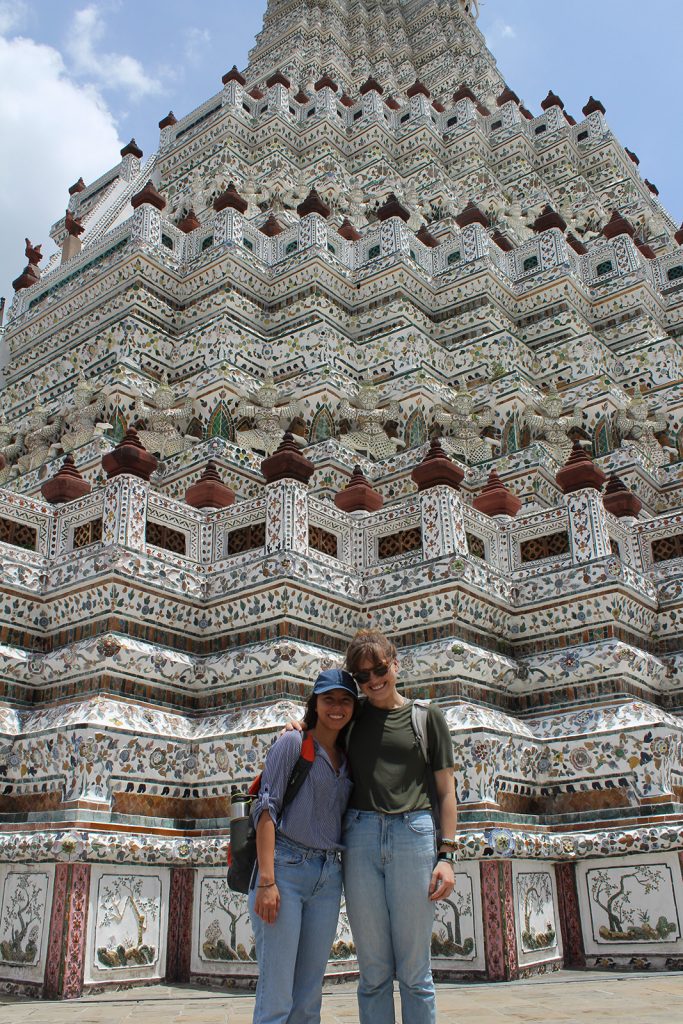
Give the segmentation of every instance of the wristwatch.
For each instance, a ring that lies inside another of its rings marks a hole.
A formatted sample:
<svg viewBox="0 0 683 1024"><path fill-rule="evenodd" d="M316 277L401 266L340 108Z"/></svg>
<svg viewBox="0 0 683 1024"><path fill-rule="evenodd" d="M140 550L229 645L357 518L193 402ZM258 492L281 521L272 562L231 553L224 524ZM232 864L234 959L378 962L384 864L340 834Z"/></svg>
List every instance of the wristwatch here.
<svg viewBox="0 0 683 1024"><path fill-rule="evenodd" d="M437 861L445 861L454 866L457 862L457 856L455 852L451 850L446 852L439 852L437 856Z"/></svg>

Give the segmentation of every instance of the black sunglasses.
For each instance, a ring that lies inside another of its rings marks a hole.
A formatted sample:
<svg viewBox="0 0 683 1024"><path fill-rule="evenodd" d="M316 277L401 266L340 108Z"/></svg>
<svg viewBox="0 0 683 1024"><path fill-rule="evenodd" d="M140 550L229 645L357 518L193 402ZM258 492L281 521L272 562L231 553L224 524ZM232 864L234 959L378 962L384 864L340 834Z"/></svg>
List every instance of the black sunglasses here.
<svg viewBox="0 0 683 1024"><path fill-rule="evenodd" d="M389 670L389 664L383 664L368 670L361 670L354 673L354 678L358 685L364 685L368 683L372 675L378 678L382 678L386 676Z"/></svg>

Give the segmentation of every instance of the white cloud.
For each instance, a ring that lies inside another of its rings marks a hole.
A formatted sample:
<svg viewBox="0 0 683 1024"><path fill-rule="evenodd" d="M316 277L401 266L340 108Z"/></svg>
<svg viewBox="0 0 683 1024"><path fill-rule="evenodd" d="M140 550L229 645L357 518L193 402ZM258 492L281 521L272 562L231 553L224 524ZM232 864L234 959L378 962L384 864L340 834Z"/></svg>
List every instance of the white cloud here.
<svg viewBox="0 0 683 1024"><path fill-rule="evenodd" d="M156 79L147 75L143 66L137 59L125 54L99 52L98 47L105 35L105 24L97 5L90 5L76 12L68 38L67 51L73 62L73 68L76 73L87 76L104 88L111 89L124 89L134 98L161 92L161 83Z"/></svg>
<svg viewBox="0 0 683 1024"><path fill-rule="evenodd" d="M482 28L489 47L495 47L496 43L500 43L503 40L508 40L517 38L517 33L513 25L505 21L498 16L488 28Z"/></svg>
<svg viewBox="0 0 683 1024"><path fill-rule="evenodd" d="M68 187L81 176L89 183L118 161L121 142L111 113L93 87L82 87L69 80L61 55L57 50L25 38L4 39L0 36L0 136L3 140L4 155L0 163L0 221L3 226L3 244L0 250L0 294L10 299L13 293L9 284L24 268L24 237L28 235L34 243L43 243L43 252L50 252L49 228L64 211L68 200Z"/></svg>
<svg viewBox="0 0 683 1024"><path fill-rule="evenodd" d="M186 34L185 55L186 61L191 64L196 64L200 62L211 40L210 32L206 29L201 29L193 26Z"/></svg>

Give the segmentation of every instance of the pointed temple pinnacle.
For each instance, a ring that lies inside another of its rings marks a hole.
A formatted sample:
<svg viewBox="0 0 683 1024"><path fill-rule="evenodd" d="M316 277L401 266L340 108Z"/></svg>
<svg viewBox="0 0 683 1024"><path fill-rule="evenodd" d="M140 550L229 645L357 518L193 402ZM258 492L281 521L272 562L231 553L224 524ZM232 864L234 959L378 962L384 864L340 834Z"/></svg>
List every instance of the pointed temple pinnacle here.
<svg viewBox="0 0 683 1024"><path fill-rule="evenodd" d="M416 485L419 492L435 486L447 486L458 490L465 476L464 470L447 456L443 449L439 439L435 438L431 442L429 450L423 459L411 472L411 478Z"/></svg>
<svg viewBox="0 0 683 1024"><path fill-rule="evenodd" d="M383 507L384 501L383 496L373 488L357 464L353 470L351 478L346 487L335 495L334 502L337 507L346 512L354 512L358 511L373 512L377 511Z"/></svg>

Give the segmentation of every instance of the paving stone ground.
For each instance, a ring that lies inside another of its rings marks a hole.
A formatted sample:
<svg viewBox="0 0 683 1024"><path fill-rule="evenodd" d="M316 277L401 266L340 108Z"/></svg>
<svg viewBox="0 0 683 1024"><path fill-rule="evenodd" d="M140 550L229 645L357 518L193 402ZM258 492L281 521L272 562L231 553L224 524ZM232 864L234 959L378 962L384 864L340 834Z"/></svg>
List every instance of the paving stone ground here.
<svg viewBox="0 0 683 1024"><path fill-rule="evenodd" d="M552 976L505 984L459 984L438 986L438 1024L556 1024L582 1024L589 1021L600 1024L675 1024L683 1020L683 974L632 975L562 972ZM253 996L183 987L157 986L85 998L71 1002L25 1001L0 995L0 1024L252 1024ZM322 1024L358 1024L354 984L344 984L326 990L323 1000Z"/></svg>

